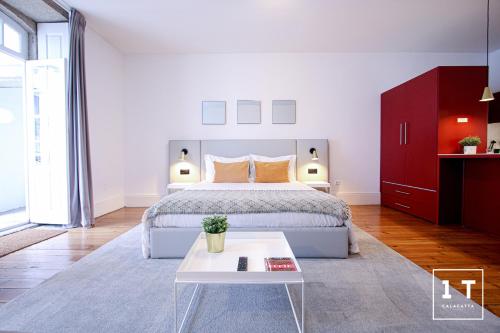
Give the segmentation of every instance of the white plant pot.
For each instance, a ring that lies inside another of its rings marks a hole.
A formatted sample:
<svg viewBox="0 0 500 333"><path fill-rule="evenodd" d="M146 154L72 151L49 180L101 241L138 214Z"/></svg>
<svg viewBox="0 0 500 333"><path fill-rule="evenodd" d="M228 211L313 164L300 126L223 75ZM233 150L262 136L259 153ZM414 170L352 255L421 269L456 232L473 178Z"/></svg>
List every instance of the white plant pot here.
<svg viewBox="0 0 500 333"><path fill-rule="evenodd" d="M463 147L464 151L464 154L476 154L477 150L477 146L465 146Z"/></svg>

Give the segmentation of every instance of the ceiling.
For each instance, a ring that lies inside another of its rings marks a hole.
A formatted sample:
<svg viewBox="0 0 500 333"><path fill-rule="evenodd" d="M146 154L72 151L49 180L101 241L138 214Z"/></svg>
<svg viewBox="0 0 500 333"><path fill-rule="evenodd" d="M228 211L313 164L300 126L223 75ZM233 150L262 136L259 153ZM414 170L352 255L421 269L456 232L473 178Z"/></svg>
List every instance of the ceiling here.
<svg viewBox="0 0 500 333"><path fill-rule="evenodd" d="M49 1L39 0L3 0L1 1L15 8L36 22L60 22L67 21L67 18L47 3Z"/></svg>
<svg viewBox="0 0 500 333"><path fill-rule="evenodd" d="M485 51L486 0L178 0L64 0L68 4L80 10L86 17L89 25L111 43L126 53L198 53L235 52L480 52ZM491 35L490 50L500 49L500 0L491 0Z"/></svg>

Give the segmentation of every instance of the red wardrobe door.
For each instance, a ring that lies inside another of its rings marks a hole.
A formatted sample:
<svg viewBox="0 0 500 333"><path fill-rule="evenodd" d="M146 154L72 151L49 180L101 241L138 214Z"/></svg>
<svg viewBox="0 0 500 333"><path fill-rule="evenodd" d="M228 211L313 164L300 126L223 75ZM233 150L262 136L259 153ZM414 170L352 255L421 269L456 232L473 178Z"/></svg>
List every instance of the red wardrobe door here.
<svg viewBox="0 0 500 333"><path fill-rule="evenodd" d="M405 110L403 106L404 102L404 87L397 87L382 94L381 99L381 181L392 182L400 184L405 184L405 148L403 144L402 130L403 120Z"/></svg>
<svg viewBox="0 0 500 333"><path fill-rule="evenodd" d="M434 69L408 82L406 86L408 93L406 102L408 113L406 124L406 181L407 185L429 189L437 189L437 143L438 121L438 111L437 107L438 99L438 70Z"/></svg>

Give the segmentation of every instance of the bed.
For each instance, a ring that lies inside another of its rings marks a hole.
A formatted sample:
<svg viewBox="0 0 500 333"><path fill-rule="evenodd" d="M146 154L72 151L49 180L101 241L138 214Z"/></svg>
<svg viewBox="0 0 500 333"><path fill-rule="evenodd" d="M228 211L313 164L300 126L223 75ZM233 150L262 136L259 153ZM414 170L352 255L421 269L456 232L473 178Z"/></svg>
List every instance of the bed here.
<svg viewBox="0 0 500 333"><path fill-rule="evenodd" d="M351 213L347 204L334 196L311 188L294 179L289 182L279 183L215 183L203 181L190 186L184 190L165 196L145 212L142 219L143 229L142 246L144 258L183 258L200 232L203 217L211 215L227 215L231 231L283 231L296 257L309 258L346 258L349 253L355 253L359 251L352 229ZM201 141L197 152L195 142L175 142L169 145L172 153L191 143L189 151L196 155L192 159L198 166L194 165L193 170L200 170L200 178L205 178L203 158L197 158L213 151L220 153L223 149L226 155L238 156L243 152L259 150L268 156L277 156L288 153L297 153L297 178L300 178L300 166L305 163L310 167L310 158L302 156L301 150L308 150L312 144L321 149L323 156L327 156L327 140L310 140L302 145L295 140L225 140L223 141ZM170 154L171 170L176 168L175 154Z"/></svg>

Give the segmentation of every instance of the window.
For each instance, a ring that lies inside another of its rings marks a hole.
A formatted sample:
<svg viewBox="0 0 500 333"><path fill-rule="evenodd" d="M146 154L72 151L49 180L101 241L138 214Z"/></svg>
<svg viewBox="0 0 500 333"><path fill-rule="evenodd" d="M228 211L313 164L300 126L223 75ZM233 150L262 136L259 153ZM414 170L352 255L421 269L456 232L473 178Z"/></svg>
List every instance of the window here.
<svg viewBox="0 0 500 333"><path fill-rule="evenodd" d="M6 15L0 11L0 50L6 53L19 58L26 59L28 58L28 33L17 23Z"/></svg>
<svg viewBox="0 0 500 333"><path fill-rule="evenodd" d="M18 53L21 53L22 49L21 48L21 38L20 33L8 24L4 22L3 27L3 41L4 46Z"/></svg>

